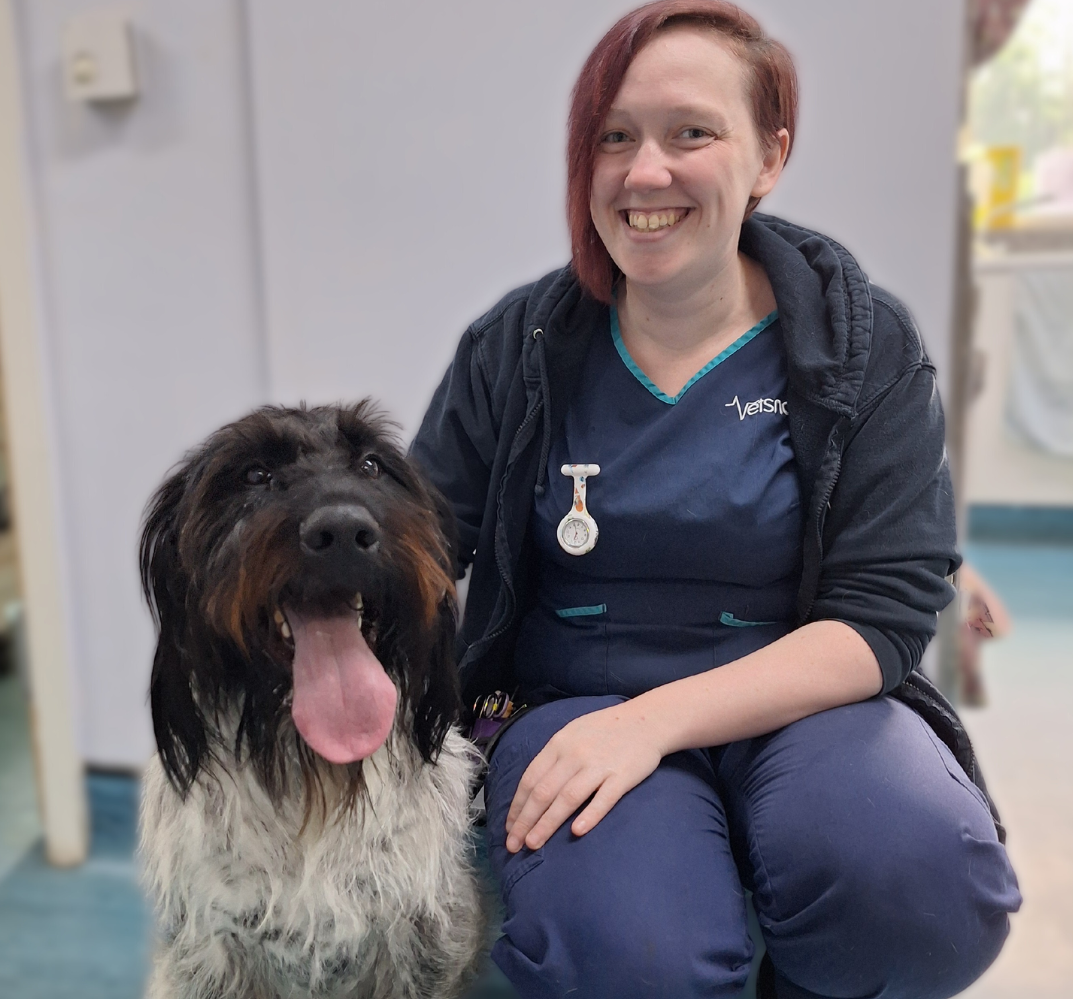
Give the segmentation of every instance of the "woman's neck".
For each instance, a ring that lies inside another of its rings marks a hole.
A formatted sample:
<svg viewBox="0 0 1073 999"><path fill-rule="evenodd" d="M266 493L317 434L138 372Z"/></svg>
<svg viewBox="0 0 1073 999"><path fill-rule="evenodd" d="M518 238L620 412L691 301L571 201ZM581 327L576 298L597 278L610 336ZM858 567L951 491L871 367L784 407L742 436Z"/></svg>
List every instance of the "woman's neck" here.
<svg viewBox="0 0 1073 999"><path fill-rule="evenodd" d="M617 304L620 330L626 349L645 374L665 393L674 397L694 374L776 307L774 296L766 274L758 263L738 252L712 280L691 290L641 286L625 281L619 291Z"/></svg>

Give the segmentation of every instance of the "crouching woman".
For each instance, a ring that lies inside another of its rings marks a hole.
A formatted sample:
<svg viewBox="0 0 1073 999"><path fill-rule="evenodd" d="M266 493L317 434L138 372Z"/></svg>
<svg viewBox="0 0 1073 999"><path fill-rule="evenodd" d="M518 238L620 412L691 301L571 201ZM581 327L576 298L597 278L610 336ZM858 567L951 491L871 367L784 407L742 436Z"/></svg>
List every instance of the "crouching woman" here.
<svg viewBox="0 0 1073 999"><path fill-rule="evenodd" d="M532 706L502 737L487 774L488 836L507 916L492 955L523 997L734 997L744 985L752 956L743 889L751 890L767 948L761 996L930 999L955 995L980 975L998 953L1021 898L984 796L927 721L898 697L954 592L945 580L959 565L936 374L905 307L869 281L849 252L825 236L753 211L776 184L794 143L797 79L788 53L735 5L714 0L660 0L623 17L592 51L574 91L568 144L572 264L507 296L467 330L412 449L455 510L472 576L462 632L461 678L471 700L499 688Z"/></svg>

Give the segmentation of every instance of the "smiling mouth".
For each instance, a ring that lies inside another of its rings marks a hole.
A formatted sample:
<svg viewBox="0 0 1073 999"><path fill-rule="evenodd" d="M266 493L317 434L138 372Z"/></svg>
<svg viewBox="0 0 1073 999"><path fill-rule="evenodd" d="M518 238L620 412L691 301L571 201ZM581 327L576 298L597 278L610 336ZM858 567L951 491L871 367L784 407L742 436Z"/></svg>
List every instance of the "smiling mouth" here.
<svg viewBox="0 0 1073 999"><path fill-rule="evenodd" d="M629 209L623 210L619 213L629 227L638 232L652 232L673 227L683 220L691 210L687 208L669 208L645 212Z"/></svg>

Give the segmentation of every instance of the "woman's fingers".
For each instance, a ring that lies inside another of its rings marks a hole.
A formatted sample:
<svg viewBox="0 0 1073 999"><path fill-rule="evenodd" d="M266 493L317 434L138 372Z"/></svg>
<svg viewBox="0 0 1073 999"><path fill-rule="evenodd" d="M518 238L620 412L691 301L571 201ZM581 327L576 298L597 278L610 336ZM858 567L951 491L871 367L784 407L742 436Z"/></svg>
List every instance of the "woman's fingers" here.
<svg viewBox="0 0 1073 999"><path fill-rule="evenodd" d="M533 792L541 782L550 772L558 760L558 756L546 746L529 764L522 777L510 806L506 822L508 831L517 821Z"/></svg>
<svg viewBox="0 0 1073 999"><path fill-rule="evenodd" d="M540 849L551 836L600 786L601 778L590 773L582 773L576 775L563 786L556 797L527 832L520 835L527 847L532 850ZM521 831L517 828L513 834L518 835Z"/></svg>
<svg viewBox="0 0 1073 999"><path fill-rule="evenodd" d="M567 761L558 761L557 765L553 765L541 775L537 774L527 782L528 770L520 784L511 809L516 814L512 822L508 814L507 831L507 847L512 853L520 849L529 832L552 806L557 802L563 789L577 772L576 764L571 766ZM561 824L562 818L555 825Z"/></svg>
<svg viewBox="0 0 1073 999"><path fill-rule="evenodd" d="M607 779L598 789L587 806L578 816L571 825L571 832L577 836L582 836L591 830L606 816L625 793L629 789L617 784L611 779Z"/></svg>

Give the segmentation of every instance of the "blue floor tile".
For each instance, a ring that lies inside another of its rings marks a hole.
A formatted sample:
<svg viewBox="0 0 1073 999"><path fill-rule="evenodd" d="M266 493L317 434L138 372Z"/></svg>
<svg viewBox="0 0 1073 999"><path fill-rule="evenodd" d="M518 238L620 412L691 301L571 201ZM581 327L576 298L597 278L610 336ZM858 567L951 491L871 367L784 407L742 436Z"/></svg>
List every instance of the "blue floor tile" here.
<svg viewBox="0 0 1073 999"><path fill-rule="evenodd" d="M1073 620L1073 545L1022 544L978 541L965 546L964 557L998 594L1015 620L1045 618Z"/></svg>
<svg viewBox="0 0 1073 999"><path fill-rule="evenodd" d="M149 943L148 913L136 884L133 851L137 783L130 777L90 776L89 781L93 836L89 860L79 868L64 871L47 865L40 842L30 850L0 883L0 996L22 999L138 999L142 995Z"/></svg>

